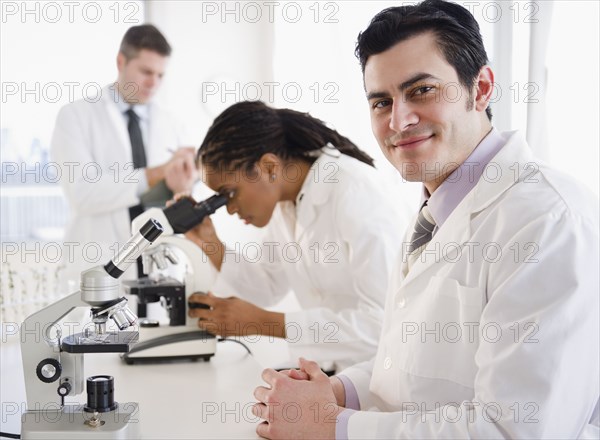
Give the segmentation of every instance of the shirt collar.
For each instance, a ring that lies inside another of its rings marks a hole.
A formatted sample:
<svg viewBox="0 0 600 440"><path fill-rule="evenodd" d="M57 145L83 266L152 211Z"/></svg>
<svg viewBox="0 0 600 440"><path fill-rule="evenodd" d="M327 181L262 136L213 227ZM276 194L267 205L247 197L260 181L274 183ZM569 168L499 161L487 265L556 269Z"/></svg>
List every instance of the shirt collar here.
<svg viewBox="0 0 600 440"><path fill-rule="evenodd" d="M116 92L111 96L115 96L115 103L121 114L125 115L125 112L131 108L133 109L136 114L140 119L144 121L148 119L149 111L149 104L133 104L127 103L122 95L118 89L115 90L115 86L111 85L112 90Z"/></svg>
<svg viewBox="0 0 600 440"><path fill-rule="evenodd" d="M441 226L469 192L476 186L485 168L493 158L502 148L506 142L499 131L493 128L483 139L464 162L446 178L442 184L437 188L431 196L423 185L423 201L427 199L427 204L438 229Z"/></svg>

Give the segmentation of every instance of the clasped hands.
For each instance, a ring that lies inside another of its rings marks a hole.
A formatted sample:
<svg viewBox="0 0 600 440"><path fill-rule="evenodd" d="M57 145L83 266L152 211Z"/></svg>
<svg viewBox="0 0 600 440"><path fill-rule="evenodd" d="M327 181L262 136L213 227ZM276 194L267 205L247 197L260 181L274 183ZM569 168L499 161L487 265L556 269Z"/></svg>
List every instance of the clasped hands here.
<svg viewBox="0 0 600 440"><path fill-rule="evenodd" d="M279 372L272 369L265 369L262 374L262 378L268 385L255 388L254 395L258 402L252 408L253 414L264 420L257 427L256 431L259 436L270 439L294 439L298 438L323 439L335 439L335 431L337 418L344 408L345 394L341 381L336 377L329 378L322 372L317 363L300 358L300 370L286 370Z"/></svg>

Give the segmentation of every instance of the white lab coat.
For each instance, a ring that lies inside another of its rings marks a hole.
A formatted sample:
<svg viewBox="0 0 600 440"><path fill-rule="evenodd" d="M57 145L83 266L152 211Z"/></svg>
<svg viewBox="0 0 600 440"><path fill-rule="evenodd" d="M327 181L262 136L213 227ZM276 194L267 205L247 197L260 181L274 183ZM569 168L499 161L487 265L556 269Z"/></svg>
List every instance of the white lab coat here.
<svg viewBox="0 0 600 440"><path fill-rule="evenodd" d="M51 160L59 165L61 172L60 182L70 206L70 219L65 232L65 242L76 243L66 255L76 255L76 261L68 261L67 267L71 273L76 273L86 267L101 263L112 257L119 244L124 243L130 236L130 221L128 208L139 203L139 197L147 185L142 170L133 171L131 147L125 119L116 104L115 99L122 99L111 89L105 86L99 99L78 100L63 107L58 115L51 143ZM160 165L168 160L171 155L167 149L175 149L189 141L167 113L155 104L150 104L148 135L144 142L148 167ZM102 249L103 255L96 257L95 249ZM87 244L86 252L81 252Z"/></svg>
<svg viewBox="0 0 600 440"><path fill-rule="evenodd" d="M236 254L229 248L225 257L214 292L222 296L235 295L263 307L272 305L285 296L290 289L294 291L302 310L285 315L286 334L292 360L302 356L320 361L334 361L339 369L374 356L380 333L388 280L399 251L403 235L408 223L407 209L401 198L391 201L388 197L378 172L372 167L345 155L334 157L323 154L312 166L298 197L296 206L291 202L280 202L276 208L258 253L254 246L245 246Z"/></svg>
<svg viewBox="0 0 600 440"><path fill-rule="evenodd" d="M599 374L599 230L597 198L567 177L534 160L523 138L518 134L506 133L507 143L491 162L476 186L463 200L437 232L419 260L405 278L406 265L393 276L387 299L384 326L376 359L345 371L357 389L362 410L379 410L383 412L361 411L349 416L348 438L567 438L598 437L598 424Z"/></svg>

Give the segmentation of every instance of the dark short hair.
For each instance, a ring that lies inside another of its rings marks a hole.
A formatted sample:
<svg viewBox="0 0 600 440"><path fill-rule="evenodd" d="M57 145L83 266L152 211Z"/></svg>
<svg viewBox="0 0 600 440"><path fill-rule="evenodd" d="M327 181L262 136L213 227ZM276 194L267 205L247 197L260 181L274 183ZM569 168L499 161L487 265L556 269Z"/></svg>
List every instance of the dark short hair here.
<svg viewBox="0 0 600 440"><path fill-rule="evenodd" d="M231 106L222 112L214 121L207 133L197 153L197 162L219 170L236 170L251 171L264 154L273 153L285 161L300 160L311 163L315 161L315 153L328 144L338 149L341 153L355 158L369 165L373 165L373 159L347 138L330 128L322 121L308 114L285 108L279 109L270 107L260 101L242 101Z"/></svg>
<svg viewBox="0 0 600 440"><path fill-rule="evenodd" d="M142 49L150 50L158 53L163 56L170 56L172 49L164 36L154 25L145 24L129 28L123 37L120 47L119 52L123 54L127 60L135 58Z"/></svg>
<svg viewBox="0 0 600 440"><path fill-rule="evenodd" d="M387 8L376 15L371 21L367 29L359 34L356 45L355 54L360 62L363 73L369 57L383 52L400 42L426 32L431 32L435 35L437 43L447 62L453 66L462 85L470 90L474 83L482 67L488 64L488 58L478 24L472 14L465 8L457 4L442 0L426 0L418 4ZM491 122L492 116L489 105L485 112Z"/></svg>

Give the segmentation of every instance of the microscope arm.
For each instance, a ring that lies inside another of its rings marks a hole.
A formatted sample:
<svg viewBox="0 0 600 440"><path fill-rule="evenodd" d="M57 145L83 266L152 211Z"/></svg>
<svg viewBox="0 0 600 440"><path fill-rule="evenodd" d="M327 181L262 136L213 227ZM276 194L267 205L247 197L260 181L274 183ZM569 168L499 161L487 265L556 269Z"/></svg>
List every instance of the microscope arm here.
<svg viewBox="0 0 600 440"><path fill-rule="evenodd" d="M60 371L53 382L44 382L38 378L38 365L45 360L45 369L41 374L51 374L53 368L58 368L52 364L53 359L64 372L66 377L70 377L72 390L70 394L75 395L83 392L83 378L80 374L76 381L78 360L72 359L66 362L66 358L61 361L60 340L63 333L68 334L72 333L72 328L78 324L72 322L58 323L71 311L77 307L90 307L81 298L80 292L75 292L29 316L23 323L21 327L21 352L24 371L28 409L42 408L46 405L54 403L61 406L61 399L56 391L59 385L56 381L61 375ZM55 397L49 402L48 396ZM51 376L45 380L53 378Z"/></svg>

